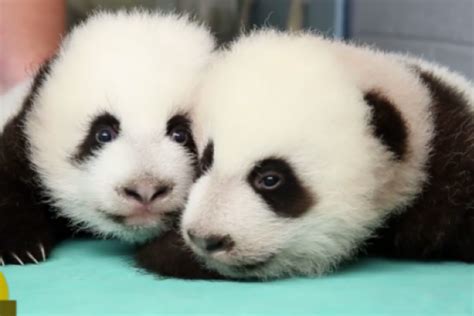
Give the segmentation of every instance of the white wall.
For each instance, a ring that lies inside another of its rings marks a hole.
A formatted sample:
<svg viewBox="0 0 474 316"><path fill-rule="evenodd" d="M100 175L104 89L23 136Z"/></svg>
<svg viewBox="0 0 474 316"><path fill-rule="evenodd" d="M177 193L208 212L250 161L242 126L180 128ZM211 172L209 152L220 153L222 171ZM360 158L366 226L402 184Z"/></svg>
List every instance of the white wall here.
<svg viewBox="0 0 474 316"><path fill-rule="evenodd" d="M474 0L348 0L348 36L358 41L376 44L379 47L390 50L410 52L449 66L469 77L474 79Z"/></svg>

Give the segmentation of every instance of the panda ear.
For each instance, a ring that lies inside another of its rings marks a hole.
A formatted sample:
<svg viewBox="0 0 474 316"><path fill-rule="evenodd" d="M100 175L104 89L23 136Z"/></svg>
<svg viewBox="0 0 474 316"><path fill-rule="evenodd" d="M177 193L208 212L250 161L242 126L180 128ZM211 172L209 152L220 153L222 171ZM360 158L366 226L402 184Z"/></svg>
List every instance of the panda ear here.
<svg viewBox="0 0 474 316"><path fill-rule="evenodd" d="M407 150L407 141L408 133L406 125L401 114L393 103L387 98L377 91L371 91L364 94L364 100L371 110L370 124L374 134L379 140L393 155L394 159L398 160L402 160L406 154Z"/></svg>
<svg viewBox="0 0 474 316"><path fill-rule="evenodd" d="M3 142L9 150L17 150L18 152L11 157L16 157L16 155L25 156L26 150L23 149L27 146L26 141L26 137L23 137L25 123L27 115L33 106L35 96L44 83L49 72L52 58L45 61L37 71L30 86L24 93L18 101L18 102L22 102L21 107L17 115L10 120L3 128L2 135Z"/></svg>
<svg viewBox="0 0 474 316"><path fill-rule="evenodd" d="M201 175L208 171L212 166L213 165L214 157L214 145L212 141L213 140L209 141L204 150L202 156L200 160L200 169Z"/></svg>
<svg viewBox="0 0 474 316"><path fill-rule="evenodd" d="M46 79L50 66L50 62L46 61L39 69L30 87L18 102L22 102L21 108L17 114L7 121L2 130L0 130L1 134L0 157L0 166L2 166L0 173L0 178L23 179L30 179L37 174L32 174L27 147L29 147L27 136L24 129L27 119L27 114L33 106L35 96L37 92L43 84ZM5 195L6 197L7 192L0 192L0 196Z"/></svg>
<svg viewBox="0 0 474 316"><path fill-rule="evenodd" d="M56 55L53 55L53 56L44 61L43 63L38 69L34 78L34 80L31 89L31 95L35 95L38 89L42 86L46 79L46 78L50 71L51 67L51 65L56 58Z"/></svg>

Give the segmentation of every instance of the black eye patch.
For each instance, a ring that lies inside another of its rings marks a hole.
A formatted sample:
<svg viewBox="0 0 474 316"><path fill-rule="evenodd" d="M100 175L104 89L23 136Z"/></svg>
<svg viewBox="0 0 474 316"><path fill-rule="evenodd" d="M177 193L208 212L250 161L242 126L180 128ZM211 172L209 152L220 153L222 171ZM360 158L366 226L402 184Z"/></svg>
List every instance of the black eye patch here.
<svg viewBox="0 0 474 316"><path fill-rule="evenodd" d="M108 142L112 141L119 135L120 131L120 122L114 116L106 112L102 114L97 116L96 116L90 124L89 130L87 135L78 148L76 152L73 157L73 160L79 163L86 161L87 159L91 157L101 148ZM104 132L102 131L107 131L109 138L104 138ZM103 139L108 141L100 141Z"/></svg>
<svg viewBox="0 0 474 316"><path fill-rule="evenodd" d="M307 189L303 185L296 175L291 166L284 159L276 158L268 158L257 163L253 169L248 175L247 180L250 185L253 189L270 207L277 214L284 217L291 217L295 218L302 215L315 203L315 199Z"/></svg>
<svg viewBox="0 0 474 316"><path fill-rule="evenodd" d="M184 147L192 156L197 165L197 148L193 138L191 126L191 122L187 116L182 114L179 114L174 116L168 120L167 125L166 135L170 137L174 141L178 143Z"/></svg>
<svg viewBox="0 0 474 316"><path fill-rule="evenodd" d="M203 174L212 167L214 159L214 146L212 141L210 141L204 149L202 157L200 161L200 169L201 175Z"/></svg>

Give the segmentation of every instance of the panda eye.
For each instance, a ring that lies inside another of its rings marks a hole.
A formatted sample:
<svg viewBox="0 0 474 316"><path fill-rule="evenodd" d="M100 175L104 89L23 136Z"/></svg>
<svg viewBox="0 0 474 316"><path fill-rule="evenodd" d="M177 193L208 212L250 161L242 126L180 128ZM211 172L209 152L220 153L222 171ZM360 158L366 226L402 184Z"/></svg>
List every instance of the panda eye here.
<svg viewBox="0 0 474 316"><path fill-rule="evenodd" d="M110 142L114 140L117 136L117 132L116 131L113 127L109 126L104 126L98 130L95 136L96 141L101 144Z"/></svg>
<svg viewBox="0 0 474 316"><path fill-rule="evenodd" d="M183 144L187 142L189 138L189 133L185 126L175 126L170 132L170 136L172 140L180 144Z"/></svg>
<svg viewBox="0 0 474 316"><path fill-rule="evenodd" d="M283 175L277 172L272 171L268 171L256 177L255 182L254 184L257 189L262 190L274 190L281 186L283 183L284 178Z"/></svg>

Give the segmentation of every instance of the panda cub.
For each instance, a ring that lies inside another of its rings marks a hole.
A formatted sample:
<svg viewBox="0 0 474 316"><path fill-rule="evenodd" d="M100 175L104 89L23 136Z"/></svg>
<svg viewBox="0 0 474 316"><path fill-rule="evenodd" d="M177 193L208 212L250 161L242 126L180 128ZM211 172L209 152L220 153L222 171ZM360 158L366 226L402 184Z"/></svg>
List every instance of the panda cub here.
<svg viewBox="0 0 474 316"><path fill-rule="evenodd" d="M172 217L183 208L196 173L196 146L190 131L189 109L193 99L191 93L214 48L213 38L206 28L191 21L185 17L140 12L98 13L74 29L64 40L56 55L42 66L32 83L27 82L2 100L8 103L2 113L0 133L0 265L35 263L44 260L58 241L70 234L70 228L88 230L100 236L109 236L132 242L139 242L161 233L170 225ZM18 101L29 86L24 101Z"/></svg>
<svg viewBox="0 0 474 316"><path fill-rule="evenodd" d="M239 40L216 60L203 82L196 110L196 140L202 157L201 166L203 174L193 187L182 217L181 236L173 232L145 247L138 254L138 261L143 267L162 274L188 278L214 277L267 279L296 275L318 275L329 271L361 251L400 258L474 261L474 130L473 85L462 77L436 65L416 59L337 42L306 34L283 34L265 30Z"/></svg>

